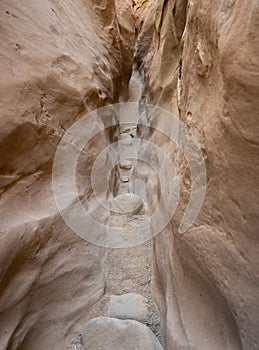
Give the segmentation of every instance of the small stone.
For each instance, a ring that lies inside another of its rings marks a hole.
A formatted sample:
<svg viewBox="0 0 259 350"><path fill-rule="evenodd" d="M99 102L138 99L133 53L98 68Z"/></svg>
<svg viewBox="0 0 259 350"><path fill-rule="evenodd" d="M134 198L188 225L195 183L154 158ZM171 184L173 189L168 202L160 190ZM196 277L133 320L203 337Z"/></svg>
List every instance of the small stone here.
<svg viewBox="0 0 259 350"><path fill-rule="evenodd" d="M121 169L130 170L132 167L132 162L128 160L124 160L119 162L121 163L119 164Z"/></svg>
<svg viewBox="0 0 259 350"><path fill-rule="evenodd" d="M138 212L142 209L143 205L143 203L142 199L138 195L131 193L123 193L116 197L111 200L109 204L111 212L112 211L118 214L133 214Z"/></svg>
<svg viewBox="0 0 259 350"><path fill-rule="evenodd" d="M125 133L124 133L120 135L119 143L123 144L121 145L131 146L133 144L133 140L131 136Z"/></svg>
<svg viewBox="0 0 259 350"><path fill-rule="evenodd" d="M124 183L130 182L129 181L129 177L130 176L124 175L120 177L120 180Z"/></svg>
<svg viewBox="0 0 259 350"><path fill-rule="evenodd" d="M128 293L120 296L112 295L110 298L110 303L108 313L108 317L115 317L121 319L132 319L144 323L148 320L149 311L148 308L148 300L140 294L132 293Z"/></svg>

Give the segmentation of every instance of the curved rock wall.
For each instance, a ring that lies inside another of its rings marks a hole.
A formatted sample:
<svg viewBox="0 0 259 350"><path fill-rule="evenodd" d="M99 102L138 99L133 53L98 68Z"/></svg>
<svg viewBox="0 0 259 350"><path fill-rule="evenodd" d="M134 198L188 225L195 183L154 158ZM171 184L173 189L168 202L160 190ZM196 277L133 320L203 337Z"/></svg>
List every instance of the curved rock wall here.
<svg viewBox="0 0 259 350"><path fill-rule="evenodd" d="M70 231L63 221L55 205L51 184L52 161L58 144L66 129L86 112L117 100L127 85L131 72L135 31L131 3L119 1L86 1L82 0L68 1L4 1L0 3L1 69L0 92L1 96L0 137L1 156L0 165L1 222L0 235L0 349L64 349L65 345L77 324L88 318L91 307L103 294L105 283L102 269L103 249L86 243ZM97 152L110 142L110 136L107 132L86 154L87 165L92 163ZM123 14L128 6L126 20Z"/></svg>
<svg viewBox="0 0 259 350"><path fill-rule="evenodd" d="M178 115L197 140L203 153L207 171L207 193L202 209L194 225L183 235L178 234L178 227L189 199L191 178L186 160L162 135L155 131L142 130L142 136L157 143L170 154L181 180L181 194L179 206L174 219L154 241L154 289L161 316L165 345L168 350L256 350L259 346L257 330L258 320L258 248L257 228L259 223L257 199L259 186L257 172L259 167L256 117L258 113L258 5L256 0L208 1L169 0L165 1L126 0L24 1L20 2L3 0L0 5L1 100L0 133L1 156L0 165L1 224L0 231L0 345L2 349L64 349L73 331L88 318L93 305L103 294L105 283L102 271L103 249L87 243L73 234L64 223L55 205L51 185L51 175L53 159L59 141L69 126L87 112L110 103L136 98L127 90L133 67L138 79L133 80L134 86L145 84L141 100L160 106ZM90 168L97 154L114 139L116 131L107 130L103 135L92 140L81 160L79 183L90 198L92 190L88 185ZM159 198L157 177L141 164L138 172L148 184L148 196L154 208Z"/></svg>
<svg viewBox="0 0 259 350"><path fill-rule="evenodd" d="M173 1L161 2L163 16L156 14L157 22L150 49L151 63L146 62L148 101L164 107L175 113L178 105L181 119L196 138L203 153L207 170L207 188L206 197L201 211L194 225L183 235L178 234L178 227L189 199L190 189L190 176L187 165L181 155L172 155L181 179L181 199L174 219L164 232L157 237L154 244L155 290L162 317L165 342L168 349L211 349L215 350L228 349L254 350L258 348L259 339L257 329L259 320L258 303L259 282L258 275L258 195L259 183L257 174L259 169L258 146L258 55L258 20L259 10L257 1L188 1L186 27L183 24L186 1ZM158 139L159 135L152 136Z"/></svg>

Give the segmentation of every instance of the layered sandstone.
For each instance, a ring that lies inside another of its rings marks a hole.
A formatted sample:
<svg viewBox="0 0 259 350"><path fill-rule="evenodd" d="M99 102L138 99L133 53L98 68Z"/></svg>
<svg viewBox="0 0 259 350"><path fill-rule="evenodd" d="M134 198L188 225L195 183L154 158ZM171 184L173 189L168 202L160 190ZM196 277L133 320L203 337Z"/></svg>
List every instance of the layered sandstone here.
<svg viewBox="0 0 259 350"><path fill-rule="evenodd" d="M156 294L163 320L164 337L167 349L196 349L203 350L235 349L254 350L258 348L259 340L257 329L259 320L258 299L259 286L258 271L258 194L259 185L257 173L259 169L258 148L258 63L258 19L259 9L256 1L216 1L210 2L201 0L196 2L190 1L187 8L186 27L183 26L186 1L175 1L159 2L162 9L156 17L156 26L150 49L151 63L147 62L146 66L148 101L162 106L177 114L178 103L180 117L197 140L204 156L207 170L207 186L206 197L201 211L194 225L183 235L178 234L178 228L190 196L190 176L186 162L181 155L176 156L171 153L181 179L181 199L175 218L163 233L156 238L154 245L155 283ZM158 132L152 139L159 139Z"/></svg>
<svg viewBox="0 0 259 350"><path fill-rule="evenodd" d="M0 297L0 349L63 349L74 329L88 319L91 308L103 294L105 283L102 267L103 253L101 248L88 244L73 233L64 222L57 209L52 192L51 177L53 158L59 141L69 126L87 112L119 99L120 94L125 94L132 67L135 27L130 3L122 1L42 1L1 1L0 7L1 13L1 82L0 86L1 102L1 133L0 137L1 151L1 183L0 276L1 282ZM93 148L88 149L84 164L90 167L99 151L111 142L108 131L100 137ZM86 193L91 194L91 188L85 188Z"/></svg>
<svg viewBox="0 0 259 350"><path fill-rule="evenodd" d="M256 0L206 1L169 0L165 1L126 0L24 1L11 1L3 0L0 5L1 13L1 79L0 88L1 99L0 134L1 152L0 195L1 224L0 231L0 349L20 349L27 350L64 349L74 331L83 327L89 319L92 307L102 297L105 287L105 278L102 266L105 255L104 250L81 239L71 231L60 216L52 192L52 164L57 147L66 130L87 112L114 102L139 100L160 106L178 116L196 139L204 157L207 171L207 185L206 196L198 218L187 232L179 234L178 229L190 197L192 181L187 161L178 149L159 130L142 127L140 118L132 130L123 124L117 129L111 128L93 138L82 154L77 171L79 192L87 200L91 199L92 191L89 180L93 163L103 149L119 138L125 143L138 136L157 144L175 165L181 188L180 202L174 218L153 242L154 294L160 311L164 344L167 350L256 350L259 346L257 330L259 320L258 299L259 288L257 228L259 224L258 209L258 122L258 5ZM156 170L167 178L168 193L173 190L173 182L160 158L155 160L158 169L153 169L144 162L135 163L124 156L118 169L113 170L110 188L125 196L133 179L132 173L146 184L145 215L153 213L160 199L165 212L169 204L162 199ZM149 160L150 149L143 144L140 149ZM156 118L157 129L164 126L165 119ZM97 179L104 198L108 189ZM118 224L125 219L113 216L112 220ZM169 133L181 135L180 130L171 130L168 124ZM121 266L116 266L111 274L113 278ZM95 213L95 207L90 204L88 209Z"/></svg>

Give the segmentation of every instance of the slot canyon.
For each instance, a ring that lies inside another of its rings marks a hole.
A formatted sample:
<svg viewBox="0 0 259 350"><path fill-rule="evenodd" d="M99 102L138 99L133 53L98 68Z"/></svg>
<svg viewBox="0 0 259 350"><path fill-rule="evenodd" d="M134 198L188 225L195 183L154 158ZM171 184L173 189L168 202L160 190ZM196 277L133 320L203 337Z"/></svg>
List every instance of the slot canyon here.
<svg viewBox="0 0 259 350"><path fill-rule="evenodd" d="M0 150L0 350L259 350L259 4L257 0L0 0L0 77Z"/></svg>

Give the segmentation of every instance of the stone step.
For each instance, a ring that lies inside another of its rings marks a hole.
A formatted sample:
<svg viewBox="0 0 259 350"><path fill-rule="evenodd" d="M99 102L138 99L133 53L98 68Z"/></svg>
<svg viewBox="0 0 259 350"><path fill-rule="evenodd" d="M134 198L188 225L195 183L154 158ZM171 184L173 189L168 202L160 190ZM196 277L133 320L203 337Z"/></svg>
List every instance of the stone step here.
<svg viewBox="0 0 259 350"><path fill-rule="evenodd" d="M84 350L153 350L163 350L163 348L157 339L148 327L139 322L132 320L121 320L116 318L104 317L99 317L92 319L87 323L86 327L82 333L82 338L81 338Z"/></svg>
<svg viewBox="0 0 259 350"><path fill-rule="evenodd" d="M121 319L130 319L138 321L144 323L147 321L149 316L148 301L146 298L139 294L133 293L127 293L129 294L117 295L110 295L110 302L108 312L108 317L115 317Z"/></svg>
<svg viewBox="0 0 259 350"><path fill-rule="evenodd" d="M127 170L131 170L132 166L132 162L128 160L122 160L124 161L120 161L119 165L121 169Z"/></svg>
<svg viewBox="0 0 259 350"><path fill-rule="evenodd" d="M124 193L112 199L109 204L110 210L115 213L120 214L131 214L136 213L141 210L143 206L143 202L141 198L137 195L132 193Z"/></svg>

